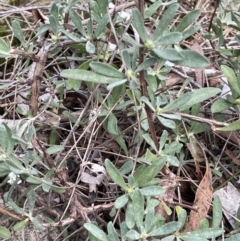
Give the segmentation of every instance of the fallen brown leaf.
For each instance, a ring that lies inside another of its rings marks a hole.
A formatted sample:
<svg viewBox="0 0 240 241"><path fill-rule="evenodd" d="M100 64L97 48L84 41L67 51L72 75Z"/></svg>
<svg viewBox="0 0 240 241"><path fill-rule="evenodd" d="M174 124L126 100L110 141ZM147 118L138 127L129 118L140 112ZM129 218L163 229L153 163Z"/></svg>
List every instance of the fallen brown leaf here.
<svg viewBox="0 0 240 241"><path fill-rule="evenodd" d="M233 152L227 149L226 148L225 152L236 165L240 166L240 160L235 156Z"/></svg>
<svg viewBox="0 0 240 241"><path fill-rule="evenodd" d="M199 225L201 220L205 218L206 218L212 199L213 195L212 184L212 175L210 167L204 151L202 148L201 148L205 158L206 167L206 171L204 176L198 187L197 192L196 190L195 200L193 206L197 207L198 211L197 212L192 210L191 210L188 221L185 225L183 232L187 232L192 231L199 229Z"/></svg>

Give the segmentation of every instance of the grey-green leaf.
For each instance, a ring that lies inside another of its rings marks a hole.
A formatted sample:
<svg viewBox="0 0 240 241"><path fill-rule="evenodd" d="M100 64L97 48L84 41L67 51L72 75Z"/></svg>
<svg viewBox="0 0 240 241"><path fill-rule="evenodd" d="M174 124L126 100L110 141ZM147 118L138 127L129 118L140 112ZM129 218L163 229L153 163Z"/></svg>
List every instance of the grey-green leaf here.
<svg viewBox="0 0 240 241"><path fill-rule="evenodd" d="M161 46L167 45L171 45L181 41L182 39L182 34L179 32L175 32L162 36L155 41L154 44L157 45L163 45Z"/></svg>
<svg viewBox="0 0 240 241"><path fill-rule="evenodd" d="M217 127L216 130L221 131L233 131L240 130L240 119L237 120L231 123L227 126L223 127Z"/></svg>
<svg viewBox="0 0 240 241"><path fill-rule="evenodd" d="M140 189L140 190L143 195L150 196L159 196L164 194L165 193L165 189L159 186L147 186L149 187L144 187Z"/></svg>
<svg viewBox="0 0 240 241"><path fill-rule="evenodd" d="M25 48L25 44L26 44L22 29L22 28L17 20L13 20L12 22L12 26L15 37L21 42L21 43Z"/></svg>
<svg viewBox="0 0 240 241"><path fill-rule="evenodd" d="M98 38L105 30L105 28L108 22L108 14L106 13L98 24L96 30L95 30L93 38Z"/></svg>
<svg viewBox="0 0 240 241"><path fill-rule="evenodd" d="M177 50L173 49L161 49L163 50L155 49L156 48L152 49L152 52L159 57L166 60L171 61L180 61L182 60L182 56L181 55Z"/></svg>
<svg viewBox="0 0 240 241"><path fill-rule="evenodd" d="M113 222L109 222L107 225L108 235L108 239L112 241L119 241L117 233L112 223Z"/></svg>
<svg viewBox="0 0 240 241"><path fill-rule="evenodd" d="M101 241L108 241L108 238L106 234L99 228L95 225L91 223L85 223L84 226L88 231Z"/></svg>
<svg viewBox="0 0 240 241"><path fill-rule="evenodd" d="M69 12L69 14L71 18L71 19L75 26L82 35L86 37L87 35L83 27L82 22L82 21L79 16L75 11L71 9Z"/></svg>
<svg viewBox="0 0 240 241"><path fill-rule="evenodd" d="M188 67L193 68L203 68L209 66L209 62L207 58L199 53L195 51L189 50L184 50L180 51L182 58L180 61L174 61L175 63L179 65Z"/></svg>
<svg viewBox="0 0 240 241"><path fill-rule="evenodd" d="M145 25L142 17L141 14L138 9L134 8L136 9L133 9L132 14L133 15L133 19L132 23L134 27L137 31L140 37L143 41L144 42L146 42L147 38L147 37L145 29Z"/></svg>
<svg viewBox="0 0 240 241"><path fill-rule="evenodd" d="M153 161L153 163L142 171L141 175L139 175L135 181L134 186L138 186L139 187L143 186L152 180L159 172L163 167L166 162L166 158L162 157L161 157L157 160Z"/></svg>
<svg viewBox="0 0 240 241"><path fill-rule="evenodd" d="M221 112L225 110L226 110L232 106L232 103L229 102L225 99L220 99L216 100L212 105L211 108L212 113Z"/></svg>
<svg viewBox="0 0 240 241"><path fill-rule="evenodd" d="M132 240L140 240L141 236L142 235L137 232L138 231L133 230L131 230L127 232L126 237Z"/></svg>
<svg viewBox="0 0 240 241"><path fill-rule="evenodd" d="M114 204L114 207L117 209L119 209L125 206L129 199L128 194L125 194L117 198Z"/></svg>
<svg viewBox="0 0 240 241"><path fill-rule="evenodd" d="M201 13L199 9L196 9L192 11L183 17L179 25L177 26L176 31L182 32L185 29L191 24L199 17L200 13Z"/></svg>
<svg viewBox="0 0 240 241"><path fill-rule="evenodd" d="M206 228L208 229L203 229L190 232L184 233L182 233L178 236L182 239L185 240L185 238L191 238L191 240L195 240L195 238L206 238L204 239L214 238L219 236L223 234L224 232L224 230L219 228Z"/></svg>
<svg viewBox="0 0 240 241"><path fill-rule="evenodd" d="M179 222L173 221L168 223L167 223L162 226L161 227L156 229L152 231L147 235L151 236L158 236L170 234L178 230L179 226L180 226Z"/></svg>
<svg viewBox="0 0 240 241"><path fill-rule="evenodd" d="M170 5L163 15L159 21L158 25L157 26L153 36L153 40L155 40L159 38L159 36L162 36L164 31L168 26L171 21L173 20L176 13L179 7L179 4L177 3L173 3L175 4Z"/></svg>
<svg viewBox="0 0 240 241"><path fill-rule="evenodd" d="M94 45L89 41L87 41L85 46L86 50L89 54L94 54L96 50Z"/></svg>
<svg viewBox="0 0 240 241"><path fill-rule="evenodd" d="M97 73L103 75L114 78L123 78L126 76L121 72L119 71L115 68L108 64L94 61L90 63L90 67Z"/></svg>
<svg viewBox="0 0 240 241"><path fill-rule="evenodd" d="M10 56L10 48L9 44L5 42L1 37L0 39L0 58L5 58Z"/></svg>
<svg viewBox="0 0 240 241"><path fill-rule="evenodd" d="M181 107L188 101L192 98L193 94L192 92L188 92L188 93L182 95L178 98L175 100L171 102L162 109L163 112L165 112L179 109Z"/></svg>
<svg viewBox="0 0 240 241"><path fill-rule="evenodd" d="M212 227L216 227L216 228L220 227L220 225L222 221L222 205L220 199L218 195L216 195L214 196L213 207L213 214Z"/></svg>
<svg viewBox="0 0 240 241"><path fill-rule="evenodd" d="M101 84L109 84L122 79L120 78L114 78L98 74L91 71L84 70L78 69L69 69L61 71L61 75L62 77L74 79L84 81Z"/></svg>
<svg viewBox="0 0 240 241"><path fill-rule="evenodd" d="M105 162L105 166L108 173L114 182L124 189L125 190L129 189L128 188L121 174L118 170L112 163L109 159L106 159Z"/></svg>
<svg viewBox="0 0 240 241"><path fill-rule="evenodd" d="M239 85L238 80L235 74L233 69L225 65L222 65L221 68L222 71L228 80L228 83L230 88L232 92L233 99L235 99L239 97L240 95L240 83Z"/></svg>
<svg viewBox="0 0 240 241"><path fill-rule="evenodd" d="M144 212L144 199L142 194L139 189L135 189L133 193L132 194L132 203L134 214L136 224L139 229L140 229L141 225L142 227Z"/></svg>
<svg viewBox="0 0 240 241"><path fill-rule="evenodd" d="M11 232L5 227L4 226L0 226L0 237L4 239L9 239L11 236Z"/></svg>
<svg viewBox="0 0 240 241"><path fill-rule="evenodd" d="M180 109L180 110L184 110L188 109L194 105L195 104L200 103L210 98L215 96L222 91L218 88L211 87L207 87L207 88L198 89L191 92L191 99L184 104Z"/></svg>

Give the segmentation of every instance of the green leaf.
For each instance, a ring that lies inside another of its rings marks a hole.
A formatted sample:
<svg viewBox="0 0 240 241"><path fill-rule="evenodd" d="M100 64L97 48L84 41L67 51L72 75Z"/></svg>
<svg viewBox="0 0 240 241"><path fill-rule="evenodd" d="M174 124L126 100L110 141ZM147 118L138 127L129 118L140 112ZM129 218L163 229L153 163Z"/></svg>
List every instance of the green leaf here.
<svg viewBox="0 0 240 241"><path fill-rule="evenodd" d="M42 183L42 187L43 191L48 193L50 191L51 187L52 181L47 181L50 183L50 184L43 183L45 182Z"/></svg>
<svg viewBox="0 0 240 241"><path fill-rule="evenodd" d="M142 108L141 114L140 117L140 123L143 130L148 131L149 129L149 125L147 117L147 113L145 109L146 108Z"/></svg>
<svg viewBox="0 0 240 241"><path fill-rule="evenodd" d="M207 229L203 229L190 232L185 233L181 233L178 237L185 240L186 238L190 238L192 239L190 240L195 240L195 238L203 238L207 239L211 238L215 238L223 234L224 232L224 230L219 228L209 228Z"/></svg>
<svg viewBox="0 0 240 241"><path fill-rule="evenodd" d="M103 15L107 13L108 6L108 2L110 1L106 0L97 0L97 1L99 8L100 13Z"/></svg>
<svg viewBox="0 0 240 241"><path fill-rule="evenodd" d="M205 218L200 221L199 229L204 229L209 228L209 221Z"/></svg>
<svg viewBox="0 0 240 241"><path fill-rule="evenodd" d="M148 105L152 110L153 111L155 112L155 108L148 98L144 96L143 95L140 99L140 100Z"/></svg>
<svg viewBox="0 0 240 241"><path fill-rule="evenodd" d="M196 25L189 27L189 28L182 32L183 40L184 40L192 36L201 29L201 25Z"/></svg>
<svg viewBox="0 0 240 241"><path fill-rule="evenodd" d="M128 203L126 212L125 217L126 224L129 229L132 229L134 227L135 223L135 214L133 210L133 205L131 201L128 202Z"/></svg>
<svg viewBox="0 0 240 241"><path fill-rule="evenodd" d="M126 237L132 240L140 240L141 236L142 235L137 232L138 231L133 230L131 230L127 232Z"/></svg>
<svg viewBox="0 0 240 241"><path fill-rule="evenodd" d="M88 231L101 241L108 241L108 238L106 234L99 228L95 225L91 223L85 223L84 226Z"/></svg>
<svg viewBox="0 0 240 241"><path fill-rule="evenodd" d="M237 120L229 124L227 125L229 126L221 127L216 127L216 130L221 131L231 131L240 130L240 119Z"/></svg>
<svg viewBox="0 0 240 241"><path fill-rule="evenodd" d="M10 128L4 123L0 125L0 145L2 148L8 155L12 153L13 152L14 144L15 141L14 140L12 137L12 132Z"/></svg>
<svg viewBox="0 0 240 241"><path fill-rule="evenodd" d="M66 69L68 70L64 70L61 72L61 76L66 78L70 78L78 80L90 82L100 84L109 84L120 80L123 78L113 78L95 73L90 71L77 69Z"/></svg>
<svg viewBox="0 0 240 241"><path fill-rule="evenodd" d="M176 156L166 155L166 161L169 165L179 167L180 164L178 158Z"/></svg>
<svg viewBox="0 0 240 241"><path fill-rule="evenodd" d="M149 8L147 8L144 12L144 19L146 19L150 17L155 13L157 12L158 8L162 5L162 1L155 1L154 3L149 6Z"/></svg>
<svg viewBox="0 0 240 241"><path fill-rule="evenodd" d="M219 99L217 100L213 103L211 107L211 111L212 113L221 112L225 110L226 110L232 106L232 103L229 102L225 99Z"/></svg>
<svg viewBox="0 0 240 241"><path fill-rule="evenodd" d="M24 216L28 216L28 213L27 213L21 208L16 205L17 204L12 201L10 199L7 203L16 213L21 215Z"/></svg>
<svg viewBox="0 0 240 241"><path fill-rule="evenodd" d="M53 2L51 6L50 14L54 16L55 19L59 19L58 18L59 14L58 16L59 13L57 4L54 2Z"/></svg>
<svg viewBox="0 0 240 241"><path fill-rule="evenodd" d="M149 233L148 235L151 236L159 236L166 235L176 232L179 228L180 225L179 222L173 221L171 222L170 222L166 224L165 224L159 228L157 228Z"/></svg>
<svg viewBox="0 0 240 241"><path fill-rule="evenodd" d="M233 69L225 65L223 65L222 64L221 69L223 73L226 77L228 81L229 86L232 92L232 95L234 100L238 98L240 95L240 83L239 85L238 80L235 74Z"/></svg>
<svg viewBox="0 0 240 241"><path fill-rule="evenodd" d="M119 241L118 236L116 230L115 230L113 225L112 222L109 222L107 225L108 235L108 239L112 241Z"/></svg>
<svg viewBox="0 0 240 241"><path fill-rule="evenodd" d="M136 73L142 70L146 70L148 67L152 66L157 62L157 58L153 57L152 57L150 58L149 58L145 60L139 65L138 66L136 70L134 72Z"/></svg>
<svg viewBox="0 0 240 241"><path fill-rule="evenodd" d="M126 222L123 221L120 225L120 233L122 241L125 241L126 239L126 233L128 232L128 228L127 227Z"/></svg>
<svg viewBox="0 0 240 241"><path fill-rule="evenodd" d="M117 209L119 209L125 206L127 203L129 199L128 194L125 194L117 198L114 204L114 207Z"/></svg>
<svg viewBox="0 0 240 241"><path fill-rule="evenodd" d="M79 91L81 85L81 81L74 79L68 79L66 83L66 89L68 90L72 90Z"/></svg>
<svg viewBox="0 0 240 241"><path fill-rule="evenodd" d="M140 189L140 190L143 195L150 196L159 196L164 194L165 193L165 189L159 186L147 186L149 187L144 187Z"/></svg>
<svg viewBox="0 0 240 241"><path fill-rule="evenodd" d="M166 142L168 137L168 132L165 130L164 129L160 138L159 145L159 150L162 150L165 145Z"/></svg>
<svg viewBox="0 0 240 241"><path fill-rule="evenodd" d="M119 170L119 172L123 175L127 174L132 171L133 167L133 161L131 160L126 161L124 164L123 164Z"/></svg>
<svg viewBox="0 0 240 241"><path fill-rule="evenodd" d="M13 226L13 230L15 231L19 231L23 229L28 223L29 219L27 219L29 218L25 219L22 221L18 222Z"/></svg>
<svg viewBox="0 0 240 241"><path fill-rule="evenodd" d="M0 39L0 58L5 58L10 56L10 48L9 44L7 44L1 37Z"/></svg>
<svg viewBox="0 0 240 241"><path fill-rule="evenodd" d="M162 116L157 116L158 119L162 125L166 127L171 129L175 129L176 127L176 125L174 121L164 118L160 117Z"/></svg>
<svg viewBox="0 0 240 241"><path fill-rule="evenodd" d="M195 90L191 92L191 99L184 104L180 109L181 110L185 110L190 108L195 104L200 103L210 98L215 96L222 91L218 88L210 87L206 87L208 88L203 88Z"/></svg>
<svg viewBox="0 0 240 241"><path fill-rule="evenodd" d="M153 40L155 40L159 38L159 36L162 36L164 31L168 26L171 21L173 20L176 13L179 7L179 4L177 3L173 3L175 4L170 5L163 15L159 21L158 25L157 26L153 36Z"/></svg>
<svg viewBox="0 0 240 241"><path fill-rule="evenodd" d="M154 44L157 45L171 45L181 41L182 39L182 34L179 32L175 32L173 33L172 33L162 36L155 41Z"/></svg>
<svg viewBox="0 0 240 241"><path fill-rule="evenodd" d="M164 238L161 239L161 241L174 241L175 239L175 235L172 235L168 236Z"/></svg>
<svg viewBox="0 0 240 241"><path fill-rule="evenodd" d="M55 36L59 35L58 34L58 23L54 16L52 15L49 16L49 21L51 29Z"/></svg>
<svg viewBox="0 0 240 241"><path fill-rule="evenodd" d="M38 30L36 34L36 36L39 36L46 32L50 29L50 24L45 24L41 25L38 29Z"/></svg>
<svg viewBox="0 0 240 241"><path fill-rule="evenodd" d="M36 178L31 177L27 177L26 181L29 183L36 184L37 185L43 183L41 181Z"/></svg>
<svg viewBox="0 0 240 241"><path fill-rule="evenodd" d="M24 48L25 48L26 43L23 33L22 28L17 20L13 20L12 23L12 27L15 37L20 41Z"/></svg>
<svg viewBox="0 0 240 241"><path fill-rule="evenodd" d="M240 234L239 233L234 235L233 235L229 238L225 238L224 241L235 241L240 240Z"/></svg>
<svg viewBox="0 0 240 241"><path fill-rule="evenodd" d="M176 29L176 31L181 32L185 29L196 20L199 16L201 12L199 9L196 9L192 11L191 12L184 16L179 24Z"/></svg>
<svg viewBox="0 0 240 241"><path fill-rule="evenodd" d="M4 41L4 39L0 38L0 49L4 51L9 52L10 51L10 47L9 44Z"/></svg>
<svg viewBox="0 0 240 241"><path fill-rule="evenodd" d="M37 219L36 217L34 217L30 218L30 219L34 226L36 230L44 230L45 228L45 227L41 225L41 224Z"/></svg>
<svg viewBox="0 0 240 241"><path fill-rule="evenodd" d="M52 186L51 189L55 192L61 194L65 192L66 190L65 189L60 187L56 187Z"/></svg>
<svg viewBox="0 0 240 241"><path fill-rule="evenodd" d="M209 62L207 58L199 53L195 51L189 50L183 50L179 52L181 53L182 59L178 61L174 61L177 65L184 66L192 68L203 68L209 66Z"/></svg>
<svg viewBox="0 0 240 241"><path fill-rule="evenodd" d="M187 219L187 214L186 210L185 210L181 207L180 206L176 206L176 210L178 218L178 221L180 225L179 229L181 229L184 225Z"/></svg>
<svg viewBox="0 0 240 241"><path fill-rule="evenodd" d="M107 121L106 130L114 137L116 142L117 142L127 155L128 152L125 141L124 140L120 130L119 129L118 125L118 121L116 117L111 113L108 118Z"/></svg>
<svg viewBox="0 0 240 241"><path fill-rule="evenodd" d="M177 120L181 120L181 116L177 114L161 114L161 116L169 119Z"/></svg>
<svg viewBox="0 0 240 241"><path fill-rule="evenodd" d="M55 154L63 150L64 149L62 145L54 145L50 147L46 150L47 154L52 155L50 154Z"/></svg>
<svg viewBox="0 0 240 241"><path fill-rule="evenodd" d="M9 239L11 236L11 232L5 227L4 226L0 226L0 237L4 239Z"/></svg>
<svg viewBox="0 0 240 241"><path fill-rule="evenodd" d="M145 29L145 25L142 17L141 14L138 9L134 8L132 12L133 17L132 24L137 31L140 37L143 41L144 42L146 42L147 38L147 35Z"/></svg>
<svg viewBox="0 0 240 241"><path fill-rule="evenodd" d="M110 90L118 86L120 86L126 83L127 81L127 79L122 79L124 80L120 80L112 83L107 86L107 89Z"/></svg>
<svg viewBox="0 0 240 241"><path fill-rule="evenodd" d="M83 27L81 18L79 16L73 9L70 9L69 14L71 18L71 19L75 26L81 34L85 37L87 37L87 35Z"/></svg>
<svg viewBox="0 0 240 241"><path fill-rule="evenodd" d="M124 189L126 191L128 188L121 174L118 170L112 163L109 159L105 159L105 166L108 173L114 182Z"/></svg>
<svg viewBox="0 0 240 241"><path fill-rule="evenodd" d="M165 60L172 61L180 61L182 60L182 56L181 55L177 50L173 49L161 49L163 50L155 49L156 48L152 49L152 52L159 57Z"/></svg>
<svg viewBox="0 0 240 241"><path fill-rule="evenodd" d="M136 224L139 229L140 229L141 225L142 227L144 212L144 199L142 193L137 189L136 188L132 194L132 203L134 214Z"/></svg>
<svg viewBox="0 0 240 241"><path fill-rule="evenodd" d="M223 216L222 218L222 205L220 199L218 195L214 195L213 208L213 215L212 226L213 228L217 228L220 227L222 220Z"/></svg>
<svg viewBox="0 0 240 241"><path fill-rule="evenodd" d="M179 109L181 107L193 97L193 93L192 92L188 92L188 93L182 95L178 98L175 100L171 102L162 109L163 112L166 112Z"/></svg>
<svg viewBox="0 0 240 241"><path fill-rule="evenodd" d="M29 213L31 217L35 206L36 196L35 192L32 188L27 194L28 199L28 203Z"/></svg>
<svg viewBox="0 0 240 241"><path fill-rule="evenodd" d="M129 53L127 49L123 50L122 53L123 59L127 69L130 70L132 69L130 57Z"/></svg>
<svg viewBox="0 0 240 241"><path fill-rule="evenodd" d="M90 63L90 67L97 73L103 75L114 78L118 78L120 79L125 78L125 75L121 72L119 71L115 68L108 64L94 61Z"/></svg>
<svg viewBox="0 0 240 241"><path fill-rule="evenodd" d="M94 45L89 41L87 41L85 46L86 50L89 54L94 54L96 50Z"/></svg>
<svg viewBox="0 0 240 241"><path fill-rule="evenodd" d="M157 160L153 161L153 163L142 171L141 175L138 176L135 181L134 186L135 187L139 187L143 186L152 180L159 172L163 167L166 162L166 158L162 157L161 157Z"/></svg>
<svg viewBox="0 0 240 241"><path fill-rule="evenodd" d="M76 33L71 33L66 30L62 28L58 30L60 31L64 34L70 39L76 42L81 42L82 40L79 35L75 34Z"/></svg>
<svg viewBox="0 0 240 241"><path fill-rule="evenodd" d="M236 217L235 229L238 229L240 226L240 221L237 220L240 220L240 205L237 210Z"/></svg>
<svg viewBox="0 0 240 241"><path fill-rule="evenodd" d="M142 134L142 136L147 143L157 152L158 152L158 151L155 145L154 141L153 141L148 133L144 133L146 134Z"/></svg>
<svg viewBox="0 0 240 241"><path fill-rule="evenodd" d="M103 17L98 24L93 36L93 39L95 39L99 37L100 37L100 36L105 30L105 28L109 20L108 18L108 14L106 13Z"/></svg>

